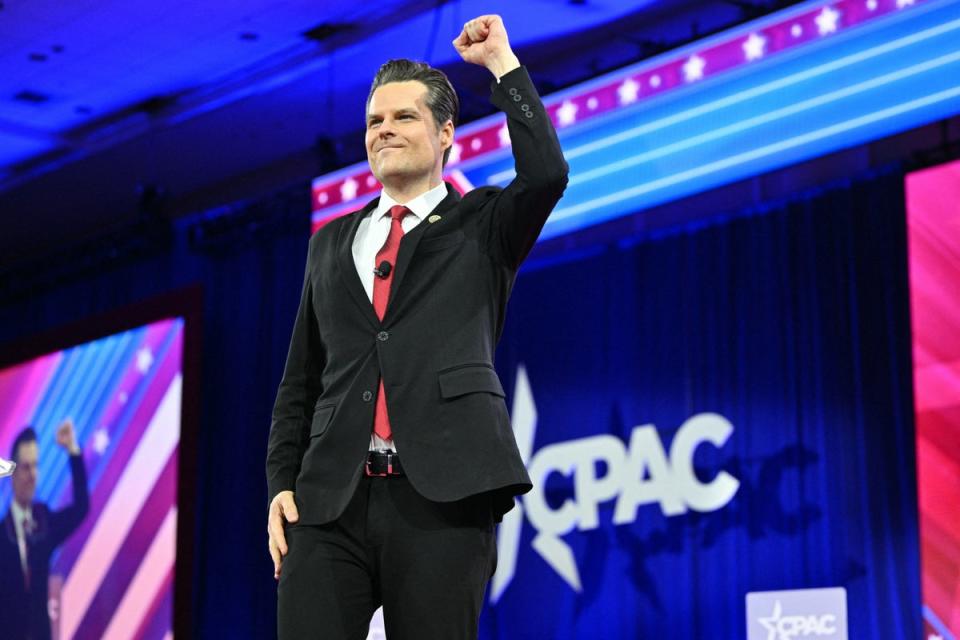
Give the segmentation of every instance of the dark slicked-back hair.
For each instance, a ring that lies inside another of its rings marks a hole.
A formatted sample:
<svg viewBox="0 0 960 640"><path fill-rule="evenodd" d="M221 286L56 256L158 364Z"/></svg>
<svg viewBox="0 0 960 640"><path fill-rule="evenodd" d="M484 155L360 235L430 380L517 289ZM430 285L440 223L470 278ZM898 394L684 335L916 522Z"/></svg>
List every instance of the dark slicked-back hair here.
<svg viewBox="0 0 960 640"><path fill-rule="evenodd" d="M392 82L419 81L427 87L426 103L439 130L450 119L454 126L458 125L459 101L456 93L445 73L425 63L406 59L392 59L383 64L374 77L366 103L367 112L374 92L379 87ZM447 163L452 147L445 150L443 158L443 167Z"/></svg>
<svg viewBox="0 0 960 640"><path fill-rule="evenodd" d="M30 426L27 426L22 429L13 442L10 457L11 460L19 464L20 461L17 458L18 450L21 445L37 441L37 435L34 429Z"/></svg>

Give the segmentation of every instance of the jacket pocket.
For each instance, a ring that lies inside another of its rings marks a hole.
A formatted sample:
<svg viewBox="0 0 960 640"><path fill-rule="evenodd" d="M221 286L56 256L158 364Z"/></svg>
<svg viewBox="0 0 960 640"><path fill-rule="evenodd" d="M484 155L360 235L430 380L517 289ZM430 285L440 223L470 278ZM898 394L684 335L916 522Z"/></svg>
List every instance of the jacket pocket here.
<svg viewBox="0 0 960 640"><path fill-rule="evenodd" d="M422 238L417 248L417 253L438 251L459 245L465 240L465 233L461 230L457 230L452 232L437 236Z"/></svg>
<svg viewBox="0 0 960 640"><path fill-rule="evenodd" d="M487 365L470 365L451 370L440 372L438 378L442 398L448 399L475 392L487 392L501 397L505 396L501 383L495 371Z"/></svg>
<svg viewBox="0 0 960 640"><path fill-rule="evenodd" d="M326 404L315 408L311 425L310 436L312 438L322 435L326 430L337 406L334 404Z"/></svg>

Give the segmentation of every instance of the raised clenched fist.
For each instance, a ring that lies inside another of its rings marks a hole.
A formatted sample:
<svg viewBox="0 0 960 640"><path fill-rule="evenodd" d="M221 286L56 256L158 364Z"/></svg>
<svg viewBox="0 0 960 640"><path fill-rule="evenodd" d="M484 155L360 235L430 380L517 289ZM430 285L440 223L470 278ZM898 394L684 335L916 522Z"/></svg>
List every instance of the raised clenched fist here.
<svg viewBox="0 0 960 640"><path fill-rule="evenodd" d="M512 51L502 19L497 15L483 15L467 22L459 35L452 43L462 58L467 62L483 66L489 70L498 78L513 69L520 66L517 58Z"/></svg>
<svg viewBox="0 0 960 640"><path fill-rule="evenodd" d="M74 425L71 418L66 418L58 427L56 433L56 443L72 455L80 453Z"/></svg>

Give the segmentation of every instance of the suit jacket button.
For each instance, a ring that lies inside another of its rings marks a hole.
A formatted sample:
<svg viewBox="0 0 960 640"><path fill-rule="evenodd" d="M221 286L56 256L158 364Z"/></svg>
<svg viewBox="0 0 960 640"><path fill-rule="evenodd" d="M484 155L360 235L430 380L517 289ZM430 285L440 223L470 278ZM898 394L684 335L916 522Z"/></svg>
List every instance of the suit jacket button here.
<svg viewBox="0 0 960 640"><path fill-rule="evenodd" d="M373 396L372 392L368 390L362 393L362 398L364 402L369 402L372 400Z"/></svg>
<svg viewBox="0 0 960 640"><path fill-rule="evenodd" d="M382 331L377 334L377 339L382 342L388 341L389 337L389 333L386 331Z"/></svg>

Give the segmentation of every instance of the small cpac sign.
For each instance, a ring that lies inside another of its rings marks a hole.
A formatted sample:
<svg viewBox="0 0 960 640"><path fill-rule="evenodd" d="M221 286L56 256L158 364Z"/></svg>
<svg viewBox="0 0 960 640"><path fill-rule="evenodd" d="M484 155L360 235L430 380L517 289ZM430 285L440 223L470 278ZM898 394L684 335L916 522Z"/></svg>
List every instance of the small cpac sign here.
<svg viewBox="0 0 960 640"><path fill-rule="evenodd" d="M842 588L823 588L798 590L748 593L746 597L747 621L747 640L848 640L847 628L846 591Z"/></svg>

